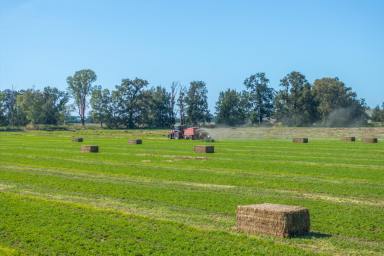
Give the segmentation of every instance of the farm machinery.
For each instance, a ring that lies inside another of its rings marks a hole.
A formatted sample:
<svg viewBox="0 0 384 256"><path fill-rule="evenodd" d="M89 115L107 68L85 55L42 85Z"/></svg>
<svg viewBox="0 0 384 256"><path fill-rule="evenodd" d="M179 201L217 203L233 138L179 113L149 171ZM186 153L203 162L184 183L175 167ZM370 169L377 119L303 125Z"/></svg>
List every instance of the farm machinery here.
<svg viewBox="0 0 384 256"><path fill-rule="evenodd" d="M168 138L173 139L190 139L192 140L205 139L209 138L209 136L206 132L202 130L197 127L191 127L185 128L185 127L181 125L177 125L172 129L168 135Z"/></svg>

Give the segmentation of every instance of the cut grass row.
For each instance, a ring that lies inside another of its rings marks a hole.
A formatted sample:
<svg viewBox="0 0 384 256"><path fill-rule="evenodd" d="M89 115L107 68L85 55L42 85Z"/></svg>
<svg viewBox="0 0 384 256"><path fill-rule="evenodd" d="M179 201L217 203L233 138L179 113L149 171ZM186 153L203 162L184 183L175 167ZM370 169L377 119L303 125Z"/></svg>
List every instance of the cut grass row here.
<svg viewBox="0 0 384 256"><path fill-rule="evenodd" d="M293 189L297 191L309 191L334 195L369 196L373 198L382 198L384 194L384 186L382 180L383 172L379 169L370 170L352 169L344 167L334 168L330 167L306 166L295 163L286 163L283 167L280 163L258 164L257 159L253 165L254 170L249 170L249 166L243 168L240 163L233 166L229 163L223 167L210 167L212 160L210 159L205 161L184 159L170 163L151 157L145 157L152 162L144 164L133 157L120 157L120 160L105 160L98 156L81 156L60 154L48 153L42 155L38 153L25 155L21 153L15 154L9 153L0 153L4 158L3 165L15 163L26 166L48 168L56 167L61 169L80 170L91 172L126 175L173 180L204 182L227 185L252 186L280 189Z"/></svg>

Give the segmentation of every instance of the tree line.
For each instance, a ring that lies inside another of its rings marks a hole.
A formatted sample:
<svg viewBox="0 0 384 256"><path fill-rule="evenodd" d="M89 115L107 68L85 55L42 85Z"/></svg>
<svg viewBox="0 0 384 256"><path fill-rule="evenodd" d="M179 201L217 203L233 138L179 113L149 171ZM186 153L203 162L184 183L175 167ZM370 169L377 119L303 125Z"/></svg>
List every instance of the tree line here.
<svg viewBox="0 0 384 256"><path fill-rule="evenodd" d="M169 90L161 86L150 86L148 81L140 78L128 79L122 79L121 83L111 90L98 85L94 85L97 79L95 72L89 69L85 69L76 72L66 80L68 85L67 90L62 91L54 87L46 87L41 90L36 89L16 90L7 89L0 92L0 126L21 126L29 124L40 124L59 125L69 121L73 111L77 111L80 121L84 125L87 119L109 128L169 128L177 122L187 125L197 125L213 121L230 126L250 124L255 125L278 123L289 126L336 126L365 125L369 118L368 114L369 109L364 100L357 97L356 93L337 78L327 78L316 79L313 84L309 83L304 75L295 71L288 74L280 80L279 89L275 90L271 87L270 82L265 73L256 73L245 79L243 83L243 90L228 89L220 92L215 108L215 114L210 113L208 105L207 86L204 81L191 81L188 87L176 82L172 83ZM384 102L382 108L378 106L372 110L371 120L377 122L384 122ZM69 104L71 97L74 104Z"/></svg>
<svg viewBox="0 0 384 256"><path fill-rule="evenodd" d="M245 79L244 84L245 89L240 92L235 90L229 89L220 93L219 99L216 104L217 122L232 125L237 125L249 122L253 124L260 124L265 121L274 121L289 126L338 126L363 125L367 123L368 117L367 113L368 107L363 99L359 99L354 91L337 78L326 78L316 79L313 84L309 83L303 74L295 71L288 74L280 80L279 90L275 91L270 85L270 82L264 73L257 73Z"/></svg>

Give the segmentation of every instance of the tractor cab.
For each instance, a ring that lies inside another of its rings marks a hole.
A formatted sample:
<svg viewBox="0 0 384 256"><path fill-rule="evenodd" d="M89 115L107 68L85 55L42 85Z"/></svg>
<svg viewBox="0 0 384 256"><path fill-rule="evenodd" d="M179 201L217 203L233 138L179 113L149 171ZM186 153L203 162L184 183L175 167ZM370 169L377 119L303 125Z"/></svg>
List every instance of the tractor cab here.
<svg viewBox="0 0 384 256"><path fill-rule="evenodd" d="M175 125L173 129L172 129L168 135L168 138L173 139L183 139L184 137L184 127L181 125Z"/></svg>

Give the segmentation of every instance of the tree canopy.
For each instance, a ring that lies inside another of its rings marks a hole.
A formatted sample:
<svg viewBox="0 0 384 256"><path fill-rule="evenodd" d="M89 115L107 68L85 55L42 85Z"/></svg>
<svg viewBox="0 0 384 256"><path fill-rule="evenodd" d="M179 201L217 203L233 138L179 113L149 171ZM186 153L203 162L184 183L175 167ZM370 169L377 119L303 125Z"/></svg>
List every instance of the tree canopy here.
<svg viewBox="0 0 384 256"><path fill-rule="evenodd" d="M87 96L89 96L93 88L92 83L96 81L97 77L94 71L88 69L84 69L76 72L73 76L69 76L67 79L68 86L68 90L72 95L76 104L81 121L81 122L84 127L86 109L87 105Z"/></svg>

